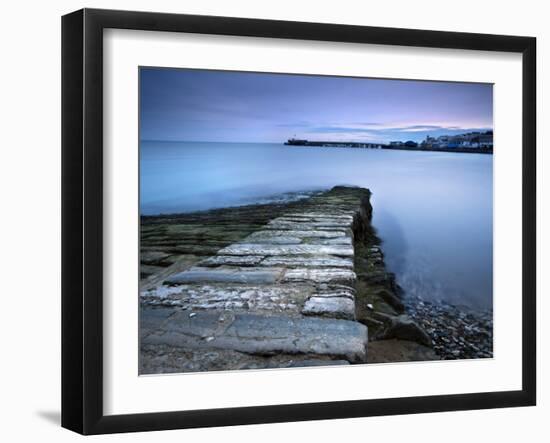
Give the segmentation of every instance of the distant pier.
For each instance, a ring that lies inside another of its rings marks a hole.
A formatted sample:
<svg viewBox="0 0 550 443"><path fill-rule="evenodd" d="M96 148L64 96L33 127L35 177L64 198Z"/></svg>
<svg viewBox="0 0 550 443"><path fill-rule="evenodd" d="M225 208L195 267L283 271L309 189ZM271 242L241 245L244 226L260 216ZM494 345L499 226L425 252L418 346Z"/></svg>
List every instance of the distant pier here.
<svg viewBox="0 0 550 443"><path fill-rule="evenodd" d="M288 146L307 147L321 147L344 148L375 149L384 149L399 150L416 151L439 152L464 153L493 154L493 146L472 147L458 146L454 147L428 146L421 144L407 142L403 143L395 143L387 144L344 141L317 141L302 139L296 139L292 138L283 143Z"/></svg>
<svg viewBox="0 0 550 443"><path fill-rule="evenodd" d="M384 145L377 143L352 142L338 141L340 142L331 141L313 141L301 139L295 139L293 138L284 143L285 145L294 146L305 146L328 147L342 147L363 148L380 149L388 145Z"/></svg>

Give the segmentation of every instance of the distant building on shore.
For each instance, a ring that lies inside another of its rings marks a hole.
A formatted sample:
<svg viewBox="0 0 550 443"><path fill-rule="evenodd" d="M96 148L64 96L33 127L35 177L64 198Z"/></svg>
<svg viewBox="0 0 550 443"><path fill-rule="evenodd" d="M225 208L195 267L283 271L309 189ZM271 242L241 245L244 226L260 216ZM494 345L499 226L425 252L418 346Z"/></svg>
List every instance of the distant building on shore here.
<svg viewBox="0 0 550 443"><path fill-rule="evenodd" d="M424 141L419 145L425 149L439 149L446 148L444 149L463 148L472 149L476 148L491 149L493 148L493 131L487 131L485 132L472 132L453 136L445 135L437 137L432 137L428 135Z"/></svg>

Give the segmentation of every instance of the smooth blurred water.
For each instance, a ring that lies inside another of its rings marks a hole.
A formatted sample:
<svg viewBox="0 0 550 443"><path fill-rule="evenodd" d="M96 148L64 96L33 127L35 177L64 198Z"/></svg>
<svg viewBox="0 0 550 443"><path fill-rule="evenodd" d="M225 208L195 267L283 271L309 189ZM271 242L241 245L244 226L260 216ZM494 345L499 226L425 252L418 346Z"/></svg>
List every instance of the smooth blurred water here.
<svg viewBox="0 0 550 443"><path fill-rule="evenodd" d="M329 188L336 185L354 185L369 188L373 193L372 202L374 209L373 223L382 239L388 267L396 273L398 282L408 295L419 295L427 299L439 299L473 308L490 308L492 304L492 155L341 148L289 147L279 144L194 143L143 141L140 147L140 206L142 214L184 212L252 203L288 192L298 192Z"/></svg>

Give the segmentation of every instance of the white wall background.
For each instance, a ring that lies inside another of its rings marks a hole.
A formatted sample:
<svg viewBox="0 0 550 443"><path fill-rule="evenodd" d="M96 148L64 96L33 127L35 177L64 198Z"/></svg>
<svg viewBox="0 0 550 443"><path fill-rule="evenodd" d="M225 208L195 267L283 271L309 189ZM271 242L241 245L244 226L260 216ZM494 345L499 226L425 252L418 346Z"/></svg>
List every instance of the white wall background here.
<svg viewBox="0 0 550 443"><path fill-rule="evenodd" d="M60 16L82 7L143 10L397 27L537 36L538 40L539 256L539 407L342 420L134 434L95 437L94 441L168 442L173 441L277 442L304 439L326 442L344 439L423 442L508 441L549 441L550 387L546 375L550 367L548 345L550 327L544 314L550 303L542 297L550 291L550 279L546 270L549 265L549 234L541 229L550 219L549 180L543 178L543 167L550 174L549 156L543 153L543 133L550 118L550 97L541 80L550 74L550 32L544 2L534 0L489 2L466 0L451 2L422 0L414 1L358 2L343 0L332 2L285 0L254 1L238 0L207 0L184 2L129 0L98 0L80 1L54 0L49 2L13 1L3 3L1 32L0 106L2 135L0 139L0 207L2 211L0 234L0 266L1 272L0 339L0 438L4 441L76 441L84 438L59 427L60 397Z"/></svg>

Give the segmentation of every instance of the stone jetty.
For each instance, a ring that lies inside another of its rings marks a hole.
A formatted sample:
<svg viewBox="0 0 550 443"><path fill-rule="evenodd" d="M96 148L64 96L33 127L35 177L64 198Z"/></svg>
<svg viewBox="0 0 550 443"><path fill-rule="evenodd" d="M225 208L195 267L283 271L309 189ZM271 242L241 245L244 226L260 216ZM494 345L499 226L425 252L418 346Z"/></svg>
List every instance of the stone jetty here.
<svg viewBox="0 0 550 443"><path fill-rule="evenodd" d="M247 367L292 366L335 363L339 364L367 362L368 327L356 321L355 304L354 237L360 235L370 223L371 209L368 190L341 187L310 197L307 201L289 205L288 209L242 239L221 248L213 255L187 263L183 268L177 264L159 272L161 278L145 286L141 293L141 344L145 357L142 367L146 373L148 363L154 365L155 356L148 356L148 352L156 348L171 349L169 359L174 366L180 353L184 370L208 370L235 364L236 368ZM167 251L157 251L159 257Z"/></svg>
<svg viewBox="0 0 550 443"><path fill-rule="evenodd" d="M403 310L392 275L386 273L380 248L372 244L377 239L370 224L372 213L369 190L351 187L336 187L329 191L313 194L310 198L284 204L260 205L190 214L143 218L141 243L140 342L140 373L179 372L365 363L369 355L369 327L378 338L407 339L401 333L424 339L415 326L396 322Z"/></svg>

